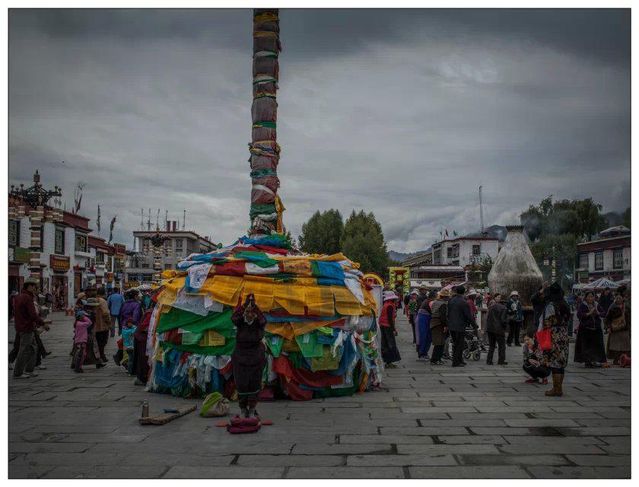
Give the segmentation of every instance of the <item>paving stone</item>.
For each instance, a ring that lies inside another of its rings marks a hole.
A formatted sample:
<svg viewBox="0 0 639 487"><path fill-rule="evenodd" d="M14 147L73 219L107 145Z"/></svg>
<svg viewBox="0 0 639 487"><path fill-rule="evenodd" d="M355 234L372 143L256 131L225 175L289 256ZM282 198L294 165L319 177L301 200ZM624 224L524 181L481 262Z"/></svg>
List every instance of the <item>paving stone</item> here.
<svg viewBox="0 0 639 487"><path fill-rule="evenodd" d="M386 466L378 468L372 467L363 467L347 466L345 467L336 467L328 468L320 467L291 467L288 471L285 478L309 478L316 479L320 478L339 479L362 479L366 478L375 479L400 479L404 478L404 470L400 467L392 467Z"/></svg>
<svg viewBox="0 0 639 487"><path fill-rule="evenodd" d="M90 449L95 444L89 443L63 443L19 442L11 442L9 446L10 451L16 453L45 453L49 452L68 453L81 453Z"/></svg>
<svg viewBox="0 0 639 487"><path fill-rule="evenodd" d="M119 479L134 478L138 479L151 478L159 478L168 468L164 466L120 466L116 469L105 466L99 466L81 465L72 467L66 466L56 467L41 478L54 479L78 479L82 478L91 479Z"/></svg>
<svg viewBox="0 0 639 487"><path fill-rule="evenodd" d="M407 436L416 435L420 436L427 435L465 435L469 434L467 429L464 427L452 427L426 427L404 428L384 427L380 428L381 434L386 435L409 435Z"/></svg>
<svg viewBox="0 0 639 487"><path fill-rule="evenodd" d="M530 476L525 470L520 467L512 466L491 466L487 467L483 466L458 466L448 467L433 466L429 467L409 467L410 477L415 478L454 479L509 479L530 478Z"/></svg>
<svg viewBox="0 0 639 487"><path fill-rule="evenodd" d="M456 465L457 463L454 457L449 454L444 454L440 455L349 455L347 458L347 466L380 466L414 466L441 465Z"/></svg>
<svg viewBox="0 0 639 487"><path fill-rule="evenodd" d="M372 442L396 444L432 444L433 440L431 436L427 436L419 435L415 436L403 435L390 435L385 434L381 435L339 435L340 444L367 444Z"/></svg>
<svg viewBox="0 0 639 487"><path fill-rule="evenodd" d="M573 466L540 467L534 466L526 469L535 478L555 478L576 479L580 478L587 479L601 478L602 479L630 479L630 467L595 467Z"/></svg>
<svg viewBox="0 0 639 487"><path fill-rule="evenodd" d="M323 454L327 455L350 454L390 454L394 452L393 446L389 443L347 444L349 443L333 444L299 443L294 445L290 453L295 455L300 454Z"/></svg>
<svg viewBox="0 0 639 487"><path fill-rule="evenodd" d="M468 454L458 456L461 464L468 465L519 465L523 466L528 465L566 465L570 463L565 457L558 455L506 455L502 454L496 455L484 455L480 454L476 455Z"/></svg>
<svg viewBox="0 0 639 487"><path fill-rule="evenodd" d="M569 454L565 456L572 462L577 465L590 466L610 466L631 465L631 455L577 455Z"/></svg>
<svg viewBox="0 0 639 487"><path fill-rule="evenodd" d="M29 479L40 478L57 467L50 465L30 465L9 463L8 468L8 479Z"/></svg>
<svg viewBox="0 0 639 487"><path fill-rule="evenodd" d="M466 436L435 436L440 443L446 444L457 445L472 444L476 445L483 444L490 444L494 445L507 444L507 441L503 437L496 435L470 435Z"/></svg>
<svg viewBox="0 0 639 487"><path fill-rule="evenodd" d="M397 446L397 454L423 454L428 455L451 454L498 454L499 452L496 446L489 444L444 444L422 445L410 445L402 444Z"/></svg>
<svg viewBox="0 0 639 487"><path fill-rule="evenodd" d="M625 436L630 435L630 429L627 427L583 427L579 428L558 428L561 433L566 436Z"/></svg>
<svg viewBox="0 0 639 487"><path fill-rule="evenodd" d="M235 466L220 467L202 465L195 467L173 466L161 477L169 479L188 479L192 478L203 479L265 478L269 479L282 478L286 467L264 467L254 468L245 466L233 465Z"/></svg>
<svg viewBox="0 0 639 487"><path fill-rule="evenodd" d="M329 467L333 466L344 465L344 455L239 455L236 465L257 466L314 466Z"/></svg>
<svg viewBox="0 0 639 487"><path fill-rule="evenodd" d="M537 418L533 419L505 419L504 421L508 427L574 427L579 426L574 420L568 419L540 419Z"/></svg>

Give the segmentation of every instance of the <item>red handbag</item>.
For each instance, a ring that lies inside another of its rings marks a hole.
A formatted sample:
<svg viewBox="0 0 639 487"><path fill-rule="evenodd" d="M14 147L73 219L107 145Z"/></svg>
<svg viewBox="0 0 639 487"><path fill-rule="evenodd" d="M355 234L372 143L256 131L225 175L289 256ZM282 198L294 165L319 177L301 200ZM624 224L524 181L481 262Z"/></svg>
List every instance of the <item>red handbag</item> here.
<svg viewBox="0 0 639 487"><path fill-rule="evenodd" d="M551 330L550 328L545 328L540 331L536 332L535 337L537 341L539 349L542 351L547 351L552 349L552 345Z"/></svg>

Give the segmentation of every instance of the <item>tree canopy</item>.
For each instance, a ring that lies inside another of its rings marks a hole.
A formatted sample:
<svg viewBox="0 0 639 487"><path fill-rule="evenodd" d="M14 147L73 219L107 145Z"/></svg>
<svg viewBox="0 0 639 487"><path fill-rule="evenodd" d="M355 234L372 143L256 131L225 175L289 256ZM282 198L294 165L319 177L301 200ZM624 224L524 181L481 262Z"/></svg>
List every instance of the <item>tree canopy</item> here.
<svg viewBox="0 0 639 487"><path fill-rule="evenodd" d="M546 278L550 277L551 268L550 264L554 258L557 279L564 284L573 279L577 243L591 240L595 235L606 227L607 222L601 213L603 207L589 198L581 200L564 200L553 201L552 196L548 196L537 205L530 205L529 209L520 215L521 221L531 242L530 248Z"/></svg>
<svg viewBox="0 0 639 487"><path fill-rule="evenodd" d="M344 225L341 214L338 210L331 209L322 213L318 210L302 227L302 232L299 238L299 244L301 250L308 253L329 254L340 252L341 248L340 241L343 233Z"/></svg>
<svg viewBox="0 0 639 487"><path fill-rule="evenodd" d="M353 211L345 223L341 241L341 250L347 257L361 265L360 270L363 272L373 272L379 275L385 275L388 267L388 260L387 249L381 226L377 221L372 212L367 214L363 211L357 213Z"/></svg>

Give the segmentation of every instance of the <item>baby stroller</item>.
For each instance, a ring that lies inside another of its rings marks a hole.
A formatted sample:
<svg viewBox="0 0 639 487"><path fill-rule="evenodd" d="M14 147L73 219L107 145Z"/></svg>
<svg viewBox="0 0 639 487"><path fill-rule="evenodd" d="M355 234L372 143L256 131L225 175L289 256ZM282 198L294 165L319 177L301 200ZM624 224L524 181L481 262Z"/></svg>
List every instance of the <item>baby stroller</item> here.
<svg viewBox="0 0 639 487"><path fill-rule="evenodd" d="M463 357L466 359L471 359L475 361L479 361L481 357L482 346L477 335L477 331L473 327L469 327L465 329L464 342L464 346Z"/></svg>

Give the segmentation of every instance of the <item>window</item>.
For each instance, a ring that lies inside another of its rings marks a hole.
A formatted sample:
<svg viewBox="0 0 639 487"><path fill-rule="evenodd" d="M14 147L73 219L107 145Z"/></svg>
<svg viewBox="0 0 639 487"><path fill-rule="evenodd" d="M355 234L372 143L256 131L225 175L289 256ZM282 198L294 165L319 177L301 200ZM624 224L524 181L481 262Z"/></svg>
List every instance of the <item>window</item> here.
<svg viewBox="0 0 639 487"><path fill-rule="evenodd" d="M616 269L622 269L623 267L623 249L614 249L613 252L613 268Z"/></svg>
<svg viewBox="0 0 639 487"><path fill-rule="evenodd" d="M479 256L481 253L481 244L477 245L473 245L472 248L472 255L475 256Z"/></svg>
<svg viewBox="0 0 639 487"><path fill-rule="evenodd" d="M582 269L587 269L588 267L588 253L580 253L579 256L579 268Z"/></svg>
<svg viewBox="0 0 639 487"><path fill-rule="evenodd" d="M604 265L603 252L604 251L597 251L599 252L595 252L595 270L603 270Z"/></svg>
<svg viewBox="0 0 639 487"><path fill-rule="evenodd" d="M451 247L447 247L447 258L452 258L453 256L453 248Z"/></svg>
<svg viewBox="0 0 639 487"><path fill-rule="evenodd" d="M78 252L87 252L87 239L88 241L86 234L76 233L75 240L75 251Z"/></svg>
<svg viewBox="0 0 639 487"><path fill-rule="evenodd" d="M96 252L96 264L100 264L103 265L105 261L105 254L101 252Z"/></svg>
<svg viewBox="0 0 639 487"><path fill-rule="evenodd" d="M459 244L456 244L452 246L452 257L454 258L458 258L459 256Z"/></svg>
<svg viewBox="0 0 639 487"><path fill-rule="evenodd" d="M176 252L181 253L183 250L183 239L176 239L175 242L175 248Z"/></svg>
<svg viewBox="0 0 639 487"><path fill-rule="evenodd" d="M55 254L64 255L65 251L65 232L64 228L60 228L56 227L55 230L55 245L54 252Z"/></svg>
<svg viewBox="0 0 639 487"><path fill-rule="evenodd" d="M9 220L9 246L16 247L20 246L20 222L17 220Z"/></svg>

